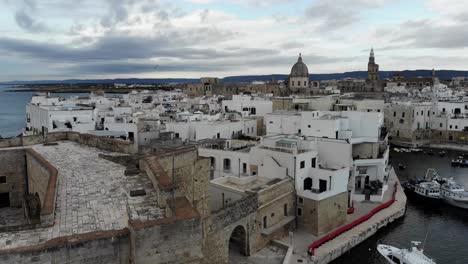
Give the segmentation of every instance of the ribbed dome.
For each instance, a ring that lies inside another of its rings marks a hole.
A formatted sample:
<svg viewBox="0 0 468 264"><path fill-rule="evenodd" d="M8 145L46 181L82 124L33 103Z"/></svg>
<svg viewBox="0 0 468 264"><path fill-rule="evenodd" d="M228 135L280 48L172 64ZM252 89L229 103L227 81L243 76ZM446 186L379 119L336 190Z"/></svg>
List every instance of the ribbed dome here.
<svg viewBox="0 0 468 264"><path fill-rule="evenodd" d="M292 68L291 71L290 77L309 77L309 74L307 66L303 63L302 59L301 54L300 54L297 61Z"/></svg>

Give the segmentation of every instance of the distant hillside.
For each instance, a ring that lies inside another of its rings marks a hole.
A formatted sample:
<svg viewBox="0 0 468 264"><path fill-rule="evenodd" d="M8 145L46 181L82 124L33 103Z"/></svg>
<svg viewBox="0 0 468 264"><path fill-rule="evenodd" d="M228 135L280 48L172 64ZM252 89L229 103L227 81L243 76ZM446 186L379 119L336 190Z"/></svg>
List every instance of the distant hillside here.
<svg viewBox="0 0 468 264"><path fill-rule="evenodd" d="M159 78L155 79L151 78L146 78L142 79L138 78L118 78L116 79L79 79L57 80L44 80L22 81L18 81L0 82L0 85L14 85L37 84L94 84L98 83L103 84L117 83L132 84L151 84L174 83L192 83L199 82L199 79L177 78Z"/></svg>
<svg viewBox="0 0 468 264"><path fill-rule="evenodd" d="M223 78L223 82L247 82L258 81L279 80L283 80L287 79L288 75L284 74L273 74L271 75L263 75L241 76L231 76ZM337 73L321 74L310 74L310 78L313 80L320 80L318 81L327 80L347 78L367 78L367 71L354 71L352 72ZM468 77L468 71L442 70L437 70L436 75L439 79L444 80L449 80L453 77ZM433 70L404 70L406 71L401 71L405 77L416 77L420 76L424 77L431 76ZM394 74L400 71L380 71L379 74L382 79L389 78Z"/></svg>
<svg viewBox="0 0 468 264"><path fill-rule="evenodd" d="M0 82L0 85L14 85L37 84L67 84L108 83L143 84L179 83L195 83L199 82L199 79L193 78L149 78L142 79L136 78L119 78L117 79L80 79L58 80L19 81ZM284 80L289 76L286 74L272 74L270 75L258 75L236 76L228 76L223 78L222 81L226 83L239 82L265 81L272 80ZM367 78L367 71L354 71L352 72L321 74L310 74L310 78L313 80L326 80L346 78ZM436 70L436 76L443 80L449 80L453 77L468 77L468 71L444 70ZM406 71L401 71L405 77L431 76L431 70L404 70ZM380 78L388 78L398 71L380 71Z"/></svg>

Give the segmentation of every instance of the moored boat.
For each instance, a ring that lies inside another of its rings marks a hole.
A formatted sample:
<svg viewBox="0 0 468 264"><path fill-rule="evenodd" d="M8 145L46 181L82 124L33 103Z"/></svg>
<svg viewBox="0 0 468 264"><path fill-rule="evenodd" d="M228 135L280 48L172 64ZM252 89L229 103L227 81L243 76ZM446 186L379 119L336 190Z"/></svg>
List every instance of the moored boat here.
<svg viewBox="0 0 468 264"><path fill-rule="evenodd" d="M414 246L409 249L401 249L389 245L379 244L377 247L378 252L386 259L388 263L395 264L403 264L401 263L410 264L436 264L436 262L432 259L423 253L423 250L416 247L421 243L419 242L413 241Z"/></svg>
<svg viewBox="0 0 468 264"><path fill-rule="evenodd" d="M464 187L457 183L451 179L444 180L444 181L441 185L441 197L442 195L444 201L451 205L462 208L467 209L468 209L468 192L466 191L465 191Z"/></svg>

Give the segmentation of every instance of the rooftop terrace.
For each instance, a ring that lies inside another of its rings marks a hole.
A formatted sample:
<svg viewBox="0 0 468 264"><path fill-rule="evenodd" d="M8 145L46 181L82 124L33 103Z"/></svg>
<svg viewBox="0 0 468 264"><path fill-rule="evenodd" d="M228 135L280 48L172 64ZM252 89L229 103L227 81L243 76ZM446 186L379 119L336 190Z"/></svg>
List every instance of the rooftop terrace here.
<svg viewBox="0 0 468 264"><path fill-rule="evenodd" d="M0 233L0 251L32 246L36 246L61 237L77 235L99 231L122 230L128 226L128 220L155 220L163 217L163 212L158 205L153 187L148 177L141 174L130 176L124 175L125 167L121 165L99 157L99 154L114 155L123 155L119 153L109 152L67 141L62 141L57 145L51 146L35 145L31 148L41 155L58 170L58 181L54 222L53 226L21 231ZM130 197L130 191L144 188L147 195Z"/></svg>

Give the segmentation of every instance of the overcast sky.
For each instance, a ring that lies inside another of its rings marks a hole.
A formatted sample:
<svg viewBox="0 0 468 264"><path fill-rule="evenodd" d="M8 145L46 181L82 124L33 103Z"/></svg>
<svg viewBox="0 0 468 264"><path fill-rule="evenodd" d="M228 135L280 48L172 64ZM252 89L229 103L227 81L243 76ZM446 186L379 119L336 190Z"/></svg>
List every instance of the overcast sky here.
<svg viewBox="0 0 468 264"><path fill-rule="evenodd" d="M287 74L300 52L311 73L324 73L366 70L369 51L373 45L380 70L428 69L449 69L468 70L468 0L290 0L174 0L170 1L156 0L0 0L0 81L49 79L138 77L146 78L188 77L269 74L276 73Z"/></svg>

